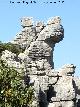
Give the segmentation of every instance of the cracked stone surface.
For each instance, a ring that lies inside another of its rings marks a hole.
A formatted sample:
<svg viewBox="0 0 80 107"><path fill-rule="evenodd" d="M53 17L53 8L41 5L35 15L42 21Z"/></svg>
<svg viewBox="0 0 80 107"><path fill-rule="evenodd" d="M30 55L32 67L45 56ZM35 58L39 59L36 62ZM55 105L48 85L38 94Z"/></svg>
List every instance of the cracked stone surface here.
<svg viewBox="0 0 80 107"><path fill-rule="evenodd" d="M40 21L35 24L33 24L33 22L32 17L23 17L21 20L21 25L23 28L18 34L17 32L15 39L12 41L10 42L17 45L17 44L21 46L21 48L25 49L25 51L17 56L17 55L7 50L3 51L2 54L1 59L4 60L9 67L13 67L18 71L22 69L24 70L26 75L30 78L30 81L27 83L30 84L34 89L34 99L32 103L33 104L29 106L32 107L80 107L80 78L74 76L76 66L73 65L75 64L67 64L61 67L60 69L56 70L54 68L53 54L54 48L56 44L63 40L64 36L64 29L62 25L61 24L61 20L59 16L57 16L50 18L47 22L47 24L43 24L45 23ZM25 80L24 81L25 83L23 84L26 84Z"/></svg>

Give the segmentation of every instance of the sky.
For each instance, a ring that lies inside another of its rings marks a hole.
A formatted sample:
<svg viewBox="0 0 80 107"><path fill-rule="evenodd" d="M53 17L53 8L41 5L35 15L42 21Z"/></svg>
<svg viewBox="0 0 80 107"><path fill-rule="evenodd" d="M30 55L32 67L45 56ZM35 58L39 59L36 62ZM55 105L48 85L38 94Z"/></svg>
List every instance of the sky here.
<svg viewBox="0 0 80 107"><path fill-rule="evenodd" d="M64 40L59 43L55 45L54 52L54 57L53 62L54 60L54 65L55 69L61 68L63 65L68 64L74 64L76 67L75 75L78 76L80 76L80 11L80 0L64 0L63 4L62 1L63 0L32 0L32 4L31 2L30 4L31 0L4 0L0 0L0 41L4 42L8 42L14 39L15 35L22 29L20 21L21 18L27 16L33 17L33 20L36 21L40 20L45 22L45 24L50 17L59 16L61 17L62 24L64 28ZM36 3L33 2L35 1ZM16 3L19 2L21 3ZM22 2L24 1L24 3ZM28 1L28 5L27 3ZM13 2L15 3L12 3ZM53 3L50 3L51 2ZM57 3L54 3L55 2Z"/></svg>

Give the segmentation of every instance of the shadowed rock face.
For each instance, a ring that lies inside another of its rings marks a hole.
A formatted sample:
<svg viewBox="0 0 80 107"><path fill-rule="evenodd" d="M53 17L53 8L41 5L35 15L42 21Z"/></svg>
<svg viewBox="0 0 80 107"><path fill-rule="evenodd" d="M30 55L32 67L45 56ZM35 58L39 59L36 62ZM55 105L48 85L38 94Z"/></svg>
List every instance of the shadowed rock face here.
<svg viewBox="0 0 80 107"><path fill-rule="evenodd" d="M1 59L4 60L5 60L9 67L13 67L18 70L20 73L22 68L25 72L24 81L24 85L28 84L32 85L33 88L34 86L34 99L32 103L33 104L29 106L32 107L80 107L80 78L74 77L75 69L76 67L72 64L67 64L61 68L57 70L54 70L53 53L55 45L55 44L60 42L64 37L64 29L62 25L61 24L61 20L59 16L57 16L49 19L46 25L42 22L38 22L34 25L31 17L25 17L21 19L21 24L23 28L22 31L17 34L15 39L12 41L10 41L14 44L17 44L21 46L21 48L23 48L26 50L22 53L21 53L17 56L11 52L10 52L6 50L2 53Z"/></svg>

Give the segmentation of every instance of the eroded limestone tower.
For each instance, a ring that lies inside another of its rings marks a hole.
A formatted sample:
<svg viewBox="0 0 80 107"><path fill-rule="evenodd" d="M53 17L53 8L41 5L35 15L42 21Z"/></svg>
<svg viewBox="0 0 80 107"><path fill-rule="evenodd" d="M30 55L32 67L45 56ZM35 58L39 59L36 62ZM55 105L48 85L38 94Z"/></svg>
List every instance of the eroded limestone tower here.
<svg viewBox="0 0 80 107"><path fill-rule="evenodd" d="M62 25L61 24L61 20L59 16L55 16L57 17L54 17L49 20L48 21L46 25L45 24L41 22L37 22L36 25L33 25L32 20L32 18L26 17L22 18L21 23L22 27L23 27L22 31L17 34L15 39L11 42L14 44L17 44L21 46L21 47L25 49L25 51L17 56L14 54L8 51L7 50L3 52L2 57L1 55L2 60L6 60L6 62L11 68L12 66L14 67L18 70L22 68L23 68L26 73L25 73L30 79L29 84L32 85L35 91L34 92L34 99L32 105L29 106L32 107L80 107L80 88L79 83L80 85L80 79L76 77L74 77L75 70L75 66L73 64L69 64L65 65L60 69L58 70L54 70L53 53L55 45L55 44L60 42L64 37L64 30ZM16 56L17 58L19 60L16 60ZM24 82L26 85L25 81Z"/></svg>

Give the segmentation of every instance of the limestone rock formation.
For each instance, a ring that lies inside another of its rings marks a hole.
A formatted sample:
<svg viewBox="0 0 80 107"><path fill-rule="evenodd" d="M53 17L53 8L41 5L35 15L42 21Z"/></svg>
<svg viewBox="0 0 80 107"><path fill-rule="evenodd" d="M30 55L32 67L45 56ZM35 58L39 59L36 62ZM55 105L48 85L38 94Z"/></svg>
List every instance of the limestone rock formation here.
<svg viewBox="0 0 80 107"><path fill-rule="evenodd" d="M17 55L7 50L3 51L2 54L1 59L4 60L9 67L13 67L19 72L21 72L22 69L24 69L24 64L20 62L18 57L17 56Z"/></svg>
<svg viewBox="0 0 80 107"><path fill-rule="evenodd" d="M58 43L63 40L64 36L64 29L62 25L61 24L61 20L59 16L55 16L57 17L51 17L53 18L49 19L46 25L42 22L37 22L36 25L33 25L33 22L31 17L25 17L21 19L21 24L23 28L22 31L17 34L15 39L12 41L10 41L14 44L17 44L21 46L21 48L24 48L25 50L24 52L19 54L18 56L13 53L6 50L2 53L1 59L4 60L5 60L9 67L13 67L17 69L17 70L22 69L24 70L26 75L30 78L29 84L34 88L34 99L32 103L33 104L29 106L32 107L80 107L80 78L75 77L74 75L76 66L75 66L72 64L67 64L58 70L55 70L54 67L53 54L54 48L56 43ZM26 80L24 80L25 85L26 84Z"/></svg>

